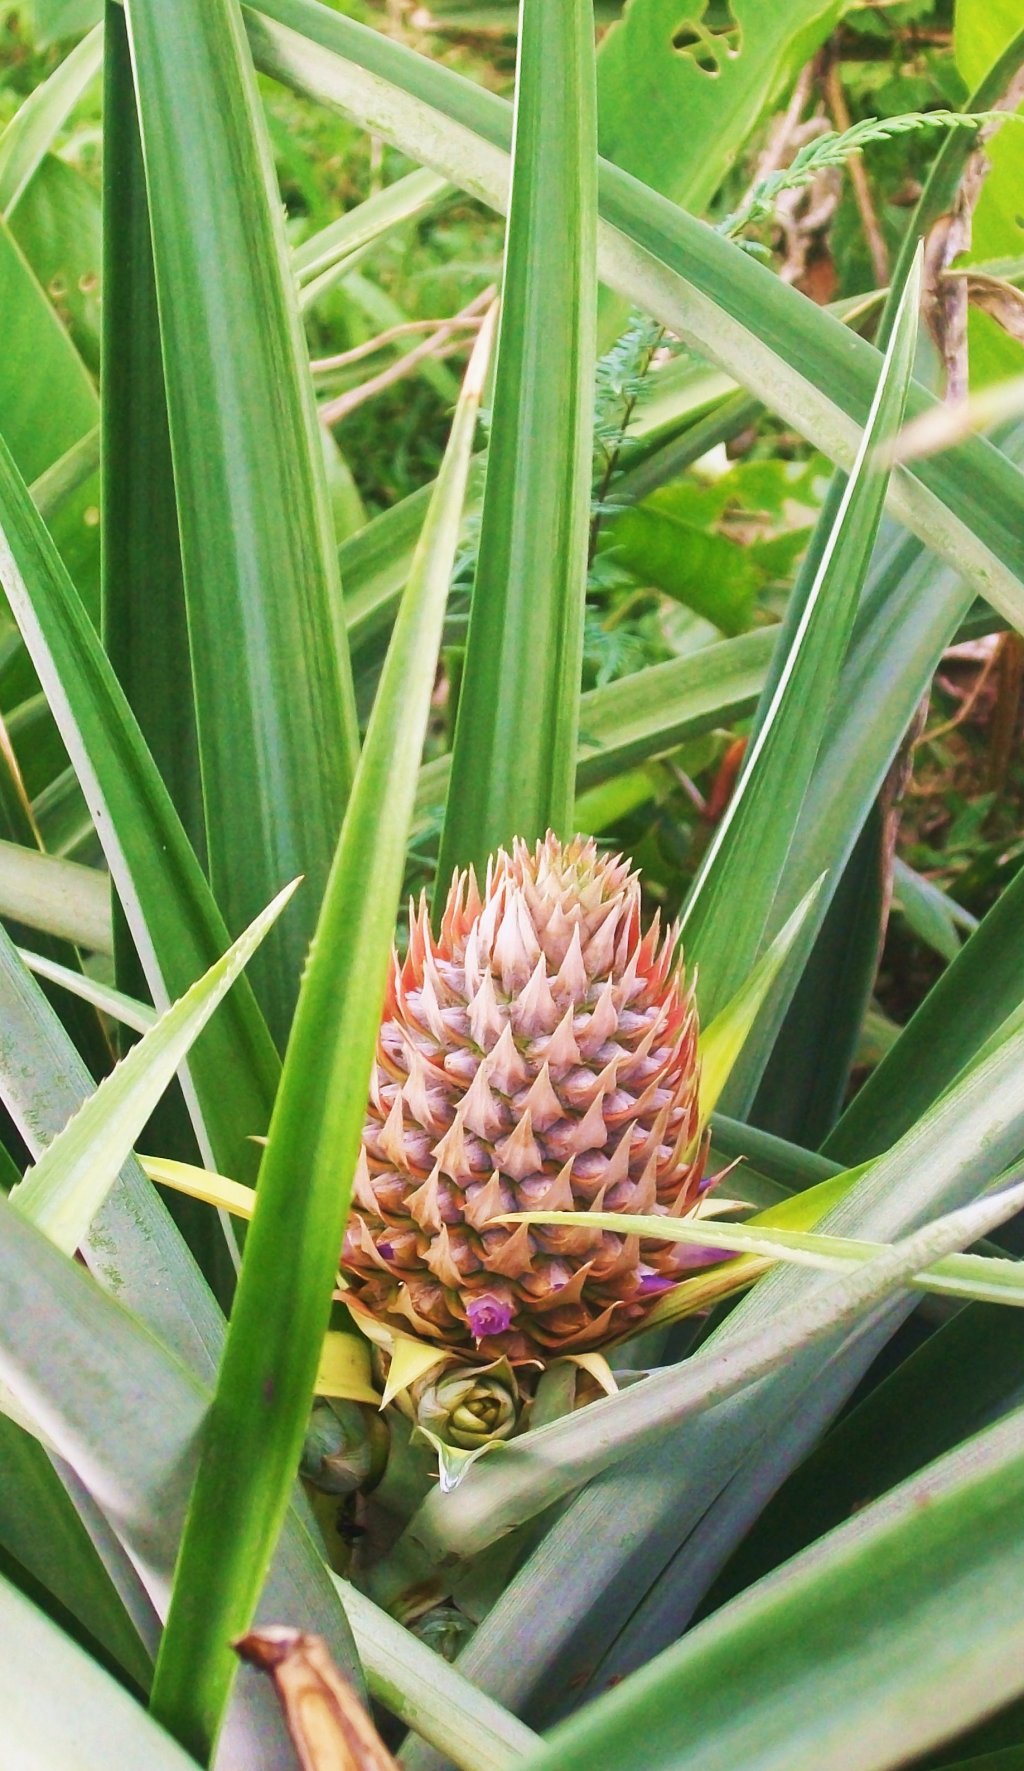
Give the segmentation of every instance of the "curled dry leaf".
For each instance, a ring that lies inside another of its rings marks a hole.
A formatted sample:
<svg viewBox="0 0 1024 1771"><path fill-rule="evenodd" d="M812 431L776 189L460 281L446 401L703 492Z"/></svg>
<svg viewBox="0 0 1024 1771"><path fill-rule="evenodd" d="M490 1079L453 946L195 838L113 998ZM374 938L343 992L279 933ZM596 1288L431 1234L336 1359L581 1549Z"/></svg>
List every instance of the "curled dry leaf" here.
<svg viewBox="0 0 1024 1771"><path fill-rule="evenodd" d="M953 271L946 276L963 276L967 287L969 303L986 312L1013 338L1024 344L1024 292L1004 279L971 270L961 272Z"/></svg>
<svg viewBox="0 0 1024 1771"><path fill-rule="evenodd" d="M967 322L969 290L965 279L944 276L956 257L970 248L973 212L990 166L983 146L1000 123L996 121L987 123L978 131L977 144L965 165L955 201L949 211L936 220L925 239L924 284L924 309L926 320L946 366L948 399L960 402L967 393ZM1015 74L1007 89L993 109L1013 113L1024 97L1024 68Z"/></svg>
<svg viewBox="0 0 1024 1771"><path fill-rule="evenodd" d="M302 1771L398 1771L398 1767L350 1685L336 1669L323 1638L287 1627L270 1626L252 1631L234 1645L241 1658L271 1676Z"/></svg>

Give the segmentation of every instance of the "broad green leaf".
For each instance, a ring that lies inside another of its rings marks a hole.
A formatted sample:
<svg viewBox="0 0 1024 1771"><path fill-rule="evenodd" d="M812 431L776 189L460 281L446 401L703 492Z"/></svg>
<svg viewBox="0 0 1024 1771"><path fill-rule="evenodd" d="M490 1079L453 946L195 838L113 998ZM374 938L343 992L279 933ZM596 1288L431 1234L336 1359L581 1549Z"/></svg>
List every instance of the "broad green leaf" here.
<svg viewBox="0 0 1024 1771"><path fill-rule="evenodd" d="M9 224L11 233L51 301L56 314L90 373L98 374L100 358L101 260L100 198L83 173L51 153L44 158L27 187Z"/></svg>
<svg viewBox="0 0 1024 1771"><path fill-rule="evenodd" d="M89 375L6 223L0 223L0 305L5 316L5 347L0 357L0 433L25 478L32 481L97 424L97 399Z"/></svg>
<svg viewBox="0 0 1024 1771"><path fill-rule="evenodd" d="M53 1771L57 1765L74 1765L76 1771L107 1771L112 1764L145 1766L153 1771L195 1771L195 1764L131 1696L80 1647L6 1581L0 1580L0 1616L6 1646L0 1669L0 1700L4 1716L5 1758L12 1771Z"/></svg>
<svg viewBox="0 0 1024 1771"><path fill-rule="evenodd" d="M34 1226L0 1201L0 1273L6 1313L0 1337L0 1379L95 1496L130 1555L161 1615L165 1612L197 1455L197 1444L210 1400L210 1392L115 1300L104 1294L84 1270L50 1245ZM261 1601L259 1621L272 1622L285 1615L297 1626L326 1636L334 1659L359 1691L358 1663L343 1612L321 1558L301 1518L290 1515ZM244 1673L225 1740L225 1757L249 1771L278 1771L288 1751L278 1711L266 1681ZM44 1319L49 1329L44 1337L37 1328Z"/></svg>
<svg viewBox="0 0 1024 1771"><path fill-rule="evenodd" d="M558 1730L526 1764L533 1771L608 1771L627 1762L640 1737L650 1771L732 1771L741 1764L750 1771L870 1771L898 1763L953 1734L1024 1688L1024 1551L1018 1526L1024 1486L1020 1412L909 1483L707 1621L666 1654Z"/></svg>
<svg viewBox="0 0 1024 1771"><path fill-rule="evenodd" d="M523 0L516 93L516 130L490 437L475 580L437 872L439 905L455 869L472 864L482 879L489 855L516 836L532 842L550 828L568 837L572 820L591 486L595 331L596 129L592 12L588 0Z"/></svg>
<svg viewBox="0 0 1024 1771"><path fill-rule="evenodd" d="M37 87L22 104L0 136L0 212L9 217L70 112L99 72L102 55L102 32L96 27L70 52L50 76Z"/></svg>
<svg viewBox="0 0 1024 1771"><path fill-rule="evenodd" d="M253 984L280 1042L286 1035L355 765L358 736L324 466L280 207L256 84L234 0L129 0L126 10L148 192L190 637L211 883L230 925L246 926L288 878L307 878L302 904L268 942L253 971ZM232 694L224 701L223 659L231 659Z"/></svg>
<svg viewBox="0 0 1024 1771"><path fill-rule="evenodd" d="M103 872L8 842L0 842L0 913L27 926L58 935L87 950L108 955L112 950L109 877Z"/></svg>
<svg viewBox="0 0 1024 1771"><path fill-rule="evenodd" d="M503 1771L539 1745L538 1736L461 1676L459 1672L351 1584L339 1578L335 1581L353 1632L371 1694L463 1771Z"/></svg>
<svg viewBox="0 0 1024 1771"><path fill-rule="evenodd" d="M70 1122L49 1145L10 1197L12 1205L36 1224L69 1255L75 1252L136 1140L199 1033L294 893L294 884L283 891L217 963L141 1037Z"/></svg>
<svg viewBox="0 0 1024 1771"><path fill-rule="evenodd" d="M721 236L614 167L602 162L599 190L598 260L602 279L681 335L699 352L748 387L844 469L852 465L879 375L880 353ZM266 0L244 15L257 64L275 77L346 112L496 209L506 204L510 116L507 104L466 80L311 0ZM1014 623L1024 622L1024 550L1011 515L1020 497L1018 476L985 440L974 438L891 477L889 507ZM930 399L915 387L908 402L911 412L927 409Z"/></svg>
<svg viewBox="0 0 1024 1771"><path fill-rule="evenodd" d="M827 728L831 706L882 512L887 476L878 466L877 453L901 423L916 343L921 271L918 263L907 281L864 436L850 478L826 503L793 596L800 614L767 705L746 753L741 775L684 907L681 931L692 960L700 967L703 1014L715 1014L739 986L758 953L771 913L816 757Z"/></svg>
<svg viewBox="0 0 1024 1771"><path fill-rule="evenodd" d="M205 1759L213 1744L237 1668L228 1644L248 1627L287 1507L318 1368L360 1142L420 762L492 330L485 322L470 362L435 494L422 533L377 694L300 998L271 1124L215 1399L209 1420L154 1683L153 1707L184 1742ZM226 1517L222 1499L230 1487L233 1505Z"/></svg>
<svg viewBox="0 0 1024 1771"><path fill-rule="evenodd" d="M603 38L598 57L600 145L604 157L693 212L704 211L763 112L793 74L811 58L835 25L842 9L839 0L796 0L781 15L771 0L735 0L716 10L704 0L634 0Z"/></svg>
<svg viewBox="0 0 1024 1771"><path fill-rule="evenodd" d="M50 525L69 497L91 479L100 462L100 432L98 424L88 431L47 469L34 480L30 488L33 501L43 520Z"/></svg>
<svg viewBox="0 0 1024 1771"><path fill-rule="evenodd" d="M735 1335L726 1346L709 1343L679 1366L657 1372L638 1384L500 1447L500 1454L479 1463L454 1496L430 1495L406 1531L405 1545L426 1558L475 1554L630 1452L651 1448L685 1420L692 1420L753 1384L798 1353L806 1353L886 1300L927 1266L970 1244L1012 1215L1024 1204L1024 1182L948 1214L877 1254L854 1272L816 1289L746 1335Z"/></svg>
<svg viewBox="0 0 1024 1771"><path fill-rule="evenodd" d="M102 18L104 0L30 0L30 12L34 23L36 40L41 48L85 32L92 27Z"/></svg>
<svg viewBox="0 0 1024 1771"><path fill-rule="evenodd" d="M0 443L0 578L74 765L158 1007L185 991L230 944L220 914L93 627L9 456ZM278 1072L276 1055L247 983L241 981L221 1015L191 1053L190 1072L198 1097L197 1120L214 1164L244 1176L254 1171L255 1153L248 1137L266 1127Z"/></svg>

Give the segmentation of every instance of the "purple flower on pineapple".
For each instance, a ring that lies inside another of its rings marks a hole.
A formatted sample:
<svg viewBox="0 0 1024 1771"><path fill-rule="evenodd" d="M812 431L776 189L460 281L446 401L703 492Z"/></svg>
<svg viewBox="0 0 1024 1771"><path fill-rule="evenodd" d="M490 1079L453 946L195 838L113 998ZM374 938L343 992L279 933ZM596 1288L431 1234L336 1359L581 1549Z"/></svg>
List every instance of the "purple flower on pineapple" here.
<svg viewBox="0 0 1024 1771"><path fill-rule="evenodd" d="M467 1305L467 1316L471 1333L478 1343L487 1338L507 1332L511 1324L513 1313L512 1307L507 1300L494 1293L485 1292L470 1299Z"/></svg>

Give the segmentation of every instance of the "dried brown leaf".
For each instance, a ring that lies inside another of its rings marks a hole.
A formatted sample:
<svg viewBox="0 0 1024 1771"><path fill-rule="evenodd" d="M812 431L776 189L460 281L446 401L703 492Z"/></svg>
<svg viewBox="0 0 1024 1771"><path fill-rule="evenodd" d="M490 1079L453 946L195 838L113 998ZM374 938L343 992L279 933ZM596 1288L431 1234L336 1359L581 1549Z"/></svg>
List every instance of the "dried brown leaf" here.
<svg viewBox="0 0 1024 1771"><path fill-rule="evenodd" d="M398 1771L398 1767L350 1685L336 1669L322 1637L279 1626L256 1629L235 1644L239 1656L271 1677L302 1771Z"/></svg>
<svg viewBox="0 0 1024 1771"><path fill-rule="evenodd" d="M1009 335L1024 344L1024 293L1014 285L999 278L968 270L964 278L970 304L990 314Z"/></svg>

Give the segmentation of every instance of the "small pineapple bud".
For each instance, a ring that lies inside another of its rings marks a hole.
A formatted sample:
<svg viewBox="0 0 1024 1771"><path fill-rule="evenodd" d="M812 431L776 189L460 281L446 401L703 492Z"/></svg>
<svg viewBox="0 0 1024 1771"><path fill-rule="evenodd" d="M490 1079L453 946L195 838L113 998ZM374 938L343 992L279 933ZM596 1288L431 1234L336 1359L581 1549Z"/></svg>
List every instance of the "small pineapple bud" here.
<svg viewBox="0 0 1024 1771"><path fill-rule="evenodd" d="M447 1661L453 1664L474 1633L474 1626L469 1617L451 1604L435 1606L410 1624L411 1632Z"/></svg>
<svg viewBox="0 0 1024 1771"><path fill-rule="evenodd" d="M491 1360L544 1364L563 1352L597 1348L641 1323L654 1300L684 1274L687 1258L681 1246L567 1225L512 1225L498 1221L505 1212L551 1210L681 1215L699 1203L703 1150L699 1115L696 1006L677 954L677 929L660 934L658 915L643 933L639 879L622 858L600 856L593 841L579 837L564 846L551 834L532 849L520 841L491 859L482 895L472 871L455 876L436 941L423 904L412 922L406 959L393 958L342 1265L355 1302L387 1327Z"/></svg>
<svg viewBox="0 0 1024 1771"><path fill-rule="evenodd" d="M371 1489L380 1480L387 1460L389 1435L385 1420L378 1412L363 1404L341 1400L319 1399L313 1406L301 1457L300 1473L316 1487L329 1494L346 1495Z"/></svg>
<svg viewBox="0 0 1024 1771"><path fill-rule="evenodd" d="M431 1373L411 1388L410 1400L416 1422L450 1446L472 1451L491 1442L508 1439L516 1429L519 1412L519 1398L515 1376L507 1361L500 1360L487 1367L475 1368L460 1364L447 1366L437 1375Z"/></svg>

